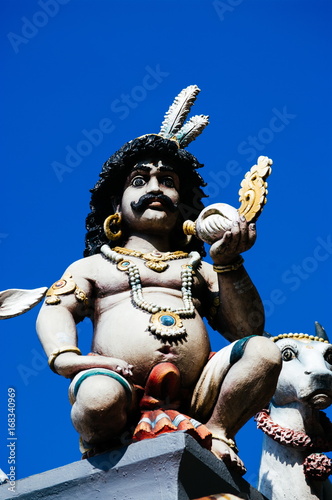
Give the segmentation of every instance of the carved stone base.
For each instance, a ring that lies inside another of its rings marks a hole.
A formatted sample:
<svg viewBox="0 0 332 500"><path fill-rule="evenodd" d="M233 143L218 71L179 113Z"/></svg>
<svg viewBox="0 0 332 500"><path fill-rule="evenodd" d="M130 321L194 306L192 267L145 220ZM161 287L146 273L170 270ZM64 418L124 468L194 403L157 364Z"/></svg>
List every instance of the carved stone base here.
<svg viewBox="0 0 332 500"><path fill-rule="evenodd" d="M190 436L181 432L175 432L144 441L82 461L75 462L65 466L17 481L15 493L8 491L8 484L0 485L0 500L10 499L31 500L41 499L58 500L76 499L81 500L188 500L219 493L231 493L249 500L261 500L265 498L238 475L231 474L223 462L218 460L212 453L202 447Z"/></svg>

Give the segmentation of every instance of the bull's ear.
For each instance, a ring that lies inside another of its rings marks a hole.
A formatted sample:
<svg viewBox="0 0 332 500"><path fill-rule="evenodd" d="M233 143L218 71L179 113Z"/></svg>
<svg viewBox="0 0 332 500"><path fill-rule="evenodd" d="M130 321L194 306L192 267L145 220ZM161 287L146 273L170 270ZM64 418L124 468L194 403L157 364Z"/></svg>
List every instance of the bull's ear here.
<svg viewBox="0 0 332 500"><path fill-rule="evenodd" d="M315 330L316 336L325 340L329 342L329 339L325 330L320 323L316 322L315 323Z"/></svg>
<svg viewBox="0 0 332 500"><path fill-rule="evenodd" d="M265 331L264 330L263 335L264 337L268 338L272 338L272 335Z"/></svg>

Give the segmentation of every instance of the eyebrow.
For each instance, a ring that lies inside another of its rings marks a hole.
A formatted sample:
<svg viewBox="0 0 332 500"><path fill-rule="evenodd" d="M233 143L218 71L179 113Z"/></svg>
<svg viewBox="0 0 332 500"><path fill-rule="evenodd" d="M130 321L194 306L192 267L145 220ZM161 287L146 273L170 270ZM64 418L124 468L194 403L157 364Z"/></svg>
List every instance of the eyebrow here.
<svg viewBox="0 0 332 500"><path fill-rule="evenodd" d="M139 164L135 165L131 171L132 174L132 172L141 171L149 172L151 171L151 167L147 166L148 165L141 163L143 164ZM165 166L163 165L159 167L157 167L160 172L175 172L173 167L169 166Z"/></svg>
<svg viewBox="0 0 332 500"><path fill-rule="evenodd" d="M159 168L159 171L167 171L174 172L174 168L170 166L162 166L157 168Z"/></svg>
<svg viewBox="0 0 332 500"><path fill-rule="evenodd" d="M149 172L151 169L152 168L147 166L147 165L142 164L139 164L135 165L131 171L132 172L134 172L138 170Z"/></svg>

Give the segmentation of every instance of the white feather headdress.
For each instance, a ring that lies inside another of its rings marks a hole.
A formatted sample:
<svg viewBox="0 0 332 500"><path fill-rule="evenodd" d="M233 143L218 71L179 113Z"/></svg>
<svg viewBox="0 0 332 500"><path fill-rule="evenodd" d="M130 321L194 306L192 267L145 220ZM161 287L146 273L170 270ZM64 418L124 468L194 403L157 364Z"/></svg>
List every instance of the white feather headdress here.
<svg viewBox="0 0 332 500"><path fill-rule="evenodd" d="M205 115L195 115L186 123L184 123L191 108L195 101L200 89L195 85L190 85L179 93L165 115L160 131L158 135L168 139L175 139L181 148L185 147L197 137L209 123L208 119L209 117Z"/></svg>

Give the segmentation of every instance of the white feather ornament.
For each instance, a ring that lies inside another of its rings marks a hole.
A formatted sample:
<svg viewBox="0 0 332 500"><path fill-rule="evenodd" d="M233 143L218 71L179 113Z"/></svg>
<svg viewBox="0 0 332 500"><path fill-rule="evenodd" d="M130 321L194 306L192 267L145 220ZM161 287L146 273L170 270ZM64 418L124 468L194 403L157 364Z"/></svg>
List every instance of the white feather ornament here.
<svg viewBox="0 0 332 500"><path fill-rule="evenodd" d="M197 137L209 123L209 117L206 115L195 115L185 124L183 126L175 136L179 143L181 148L185 147Z"/></svg>
<svg viewBox="0 0 332 500"><path fill-rule="evenodd" d="M192 105L193 105L200 90L196 85L191 85L186 88L182 90L174 100L173 104L170 107L166 113L164 120L162 123L159 135L165 138L170 138L174 136L179 130L182 126L190 110Z"/></svg>
<svg viewBox="0 0 332 500"><path fill-rule="evenodd" d="M10 289L0 292L0 319L8 319L20 315L24 313L32 308L42 300L47 291L47 287L42 287L35 289L30 290L20 289Z"/></svg>

